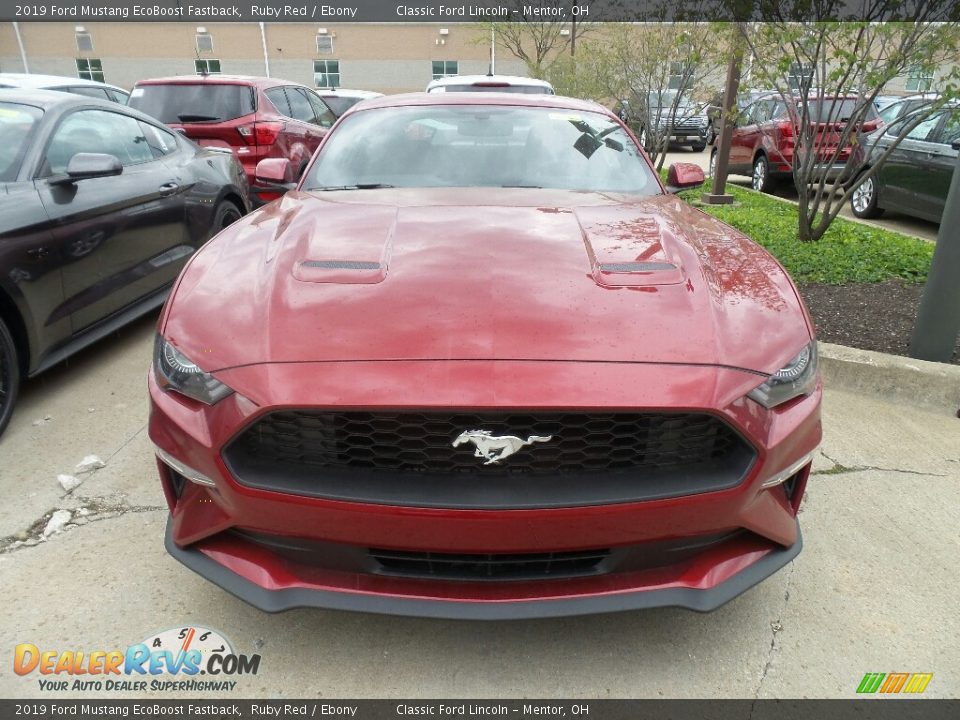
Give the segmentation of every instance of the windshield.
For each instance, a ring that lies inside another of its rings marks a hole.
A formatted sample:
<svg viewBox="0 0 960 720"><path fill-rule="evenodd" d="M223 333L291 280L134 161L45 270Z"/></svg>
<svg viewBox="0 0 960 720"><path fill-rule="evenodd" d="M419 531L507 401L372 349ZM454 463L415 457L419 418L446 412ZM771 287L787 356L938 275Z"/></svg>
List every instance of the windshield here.
<svg viewBox="0 0 960 720"><path fill-rule="evenodd" d="M635 144L614 121L603 114L555 109L474 105L437 105L420 107L380 108L357 112L349 117L329 136L303 185L305 189L334 189L378 186L411 187L527 187L648 194L662 192L652 171Z"/></svg>
<svg viewBox="0 0 960 720"><path fill-rule="evenodd" d="M148 114L164 123L174 123L213 122L231 120L255 112L254 88L244 85L203 83L189 84L143 85L134 89L128 101L129 106Z"/></svg>
<svg viewBox="0 0 960 720"><path fill-rule="evenodd" d="M0 102L0 182L11 182L17 178L21 163L29 144L29 140L43 113L39 108L18 103Z"/></svg>
<svg viewBox="0 0 960 720"><path fill-rule="evenodd" d="M359 102L362 98L345 96L335 96L325 95L321 97L334 114L338 117L355 104Z"/></svg>

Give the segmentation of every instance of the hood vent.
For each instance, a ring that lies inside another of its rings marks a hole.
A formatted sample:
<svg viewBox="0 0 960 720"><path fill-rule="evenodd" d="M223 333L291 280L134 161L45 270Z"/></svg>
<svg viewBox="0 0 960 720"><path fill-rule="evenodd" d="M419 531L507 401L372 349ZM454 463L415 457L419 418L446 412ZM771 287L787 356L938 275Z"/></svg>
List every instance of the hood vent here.
<svg viewBox="0 0 960 720"><path fill-rule="evenodd" d="M600 272L611 273L621 273L650 272L672 270L678 269L674 264L666 262L616 262L614 263L601 263L598 265Z"/></svg>
<svg viewBox="0 0 960 720"><path fill-rule="evenodd" d="M380 270L382 266L378 262L343 260L307 260L302 263L303 267L325 269L360 270Z"/></svg>

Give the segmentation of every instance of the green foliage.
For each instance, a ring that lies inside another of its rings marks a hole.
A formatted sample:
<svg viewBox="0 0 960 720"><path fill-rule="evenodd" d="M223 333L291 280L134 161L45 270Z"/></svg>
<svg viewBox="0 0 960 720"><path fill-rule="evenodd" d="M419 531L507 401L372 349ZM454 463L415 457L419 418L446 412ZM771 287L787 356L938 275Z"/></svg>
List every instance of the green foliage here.
<svg viewBox="0 0 960 720"><path fill-rule="evenodd" d="M726 191L735 197L736 205L704 205L699 208L737 229L764 247L781 262L796 281L835 284L879 282L894 278L909 282L922 282L926 280L934 250L934 244L898 233L838 217L816 243L800 242L798 238L798 212L795 205L745 189L728 185ZM681 194L689 203L698 200L701 190Z"/></svg>

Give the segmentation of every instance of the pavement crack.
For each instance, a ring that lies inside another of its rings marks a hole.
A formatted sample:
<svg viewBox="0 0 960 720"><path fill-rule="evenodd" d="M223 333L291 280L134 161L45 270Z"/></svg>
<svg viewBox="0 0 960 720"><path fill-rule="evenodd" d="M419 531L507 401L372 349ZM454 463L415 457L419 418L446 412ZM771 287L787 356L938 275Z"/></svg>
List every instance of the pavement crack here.
<svg viewBox="0 0 960 720"><path fill-rule="evenodd" d="M132 505L128 503L124 495L109 497L85 497L75 498L82 504L73 508L52 508L36 520L25 530L0 539L0 554L8 554L44 543L50 538L92 523L115 519L128 514L167 511L166 506ZM51 529L51 523L56 518L60 521Z"/></svg>
<svg viewBox="0 0 960 720"><path fill-rule="evenodd" d="M792 583L795 570L795 562L791 562L787 576L783 599L776 618L770 622L771 638L766 660L762 673L755 691L749 717L753 717L755 707L760 697L761 691L769 673L773 666L776 656L780 651L778 639L779 635L783 630L783 620L787 606L790 600Z"/></svg>
<svg viewBox="0 0 960 720"><path fill-rule="evenodd" d="M147 424L145 423L135 432L128 437L107 459L108 463L117 455L122 451L147 428Z"/></svg>
<svg viewBox="0 0 960 720"><path fill-rule="evenodd" d="M837 475L871 471L898 473L915 475L927 477L948 477L947 474L934 473L898 468L891 468L869 465L846 466L828 455L821 450L821 455L834 465L830 468L811 472L811 475Z"/></svg>

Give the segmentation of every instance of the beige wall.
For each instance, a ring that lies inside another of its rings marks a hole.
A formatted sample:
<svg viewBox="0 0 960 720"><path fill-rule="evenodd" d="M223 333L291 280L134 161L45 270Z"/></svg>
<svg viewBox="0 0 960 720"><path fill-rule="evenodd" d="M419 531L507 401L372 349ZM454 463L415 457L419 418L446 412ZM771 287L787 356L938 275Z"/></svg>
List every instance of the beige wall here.
<svg viewBox="0 0 960 720"><path fill-rule="evenodd" d="M458 60L461 74L487 72L489 45L482 40L475 24L431 24L267 23L266 30L271 76L313 85L313 59L340 60L341 86L389 93L422 90L431 79L431 60ZM19 23L31 72L76 76L76 58L88 57L101 59L106 82L128 88L142 78L194 73L196 27L204 27L212 36L215 50L198 54L201 58L220 59L222 73L264 75L265 69L259 24L255 23L123 23L83 23L93 40L93 51L84 53L77 51L74 23ZM11 23L0 23L0 71L23 72L22 63ZM527 75L524 64L500 51L496 69L498 73ZM333 53L318 54L316 38L318 28L325 27L334 40ZM449 29L445 36L439 33L441 27Z"/></svg>

